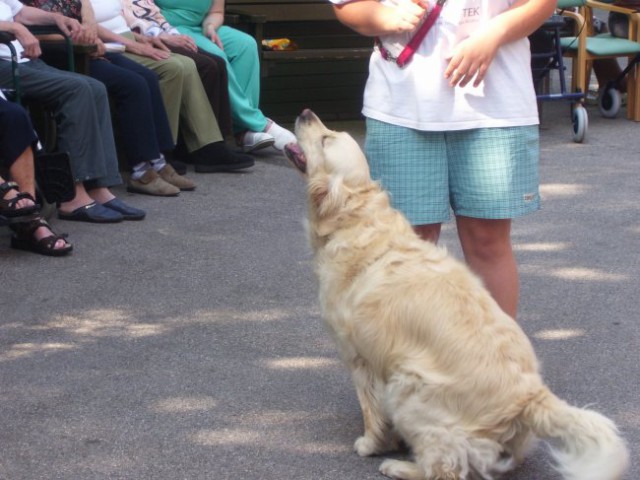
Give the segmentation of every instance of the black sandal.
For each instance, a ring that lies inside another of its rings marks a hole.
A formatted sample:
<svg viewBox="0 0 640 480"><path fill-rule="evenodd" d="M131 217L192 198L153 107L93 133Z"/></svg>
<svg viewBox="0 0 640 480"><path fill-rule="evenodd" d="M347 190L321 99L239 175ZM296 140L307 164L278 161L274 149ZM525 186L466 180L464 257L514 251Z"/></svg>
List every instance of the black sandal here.
<svg viewBox="0 0 640 480"><path fill-rule="evenodd" d="M30 215L37 211L39 207L36 203L35 199L28 193L22 192L19 191L18 184L14 182L7 182L0 184L0 215L10 219ZM20 208L17 207L17 203L24 199L28 199L32 201L33 205ZM4 198L9 191L14 190L18 191L18 193L14 198L6 200Z"/></svg>
<svg viewBox="0 0 640 480"><path fill-rule="evenodd" d="M19 223L10 224L10 228L14 233L11 238L11 247L15 249L23 250L50 256L63 256L71 252L74 246L66 241L67 234L55 234L48 223L42 218L37 216L30 220ZM41 227L47 227L53 234L38 240L35 237L35 231ZM64 240L65 246L61 248L56 248L56 244L58 240Z"/></svg>

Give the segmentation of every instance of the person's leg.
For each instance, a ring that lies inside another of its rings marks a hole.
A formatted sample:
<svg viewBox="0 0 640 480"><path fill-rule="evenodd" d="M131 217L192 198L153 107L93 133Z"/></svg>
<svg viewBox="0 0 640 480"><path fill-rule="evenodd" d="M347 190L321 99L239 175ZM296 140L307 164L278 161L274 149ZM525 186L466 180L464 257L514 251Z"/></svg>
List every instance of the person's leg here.
<svg viewBox="0 0 640 480"><path fill-rule="evenodd" d="M36 190L34 166L34 159L32 147L28 146L23 152L13 163L9 168L9 176L20 186L20 191L28 193L35 199L36 194Z"/></svg>
<svg viewBox="0 0 640 480"><path fill-rule="evenodd" d="M446 133L447 155L449 159L451 204L455 213L460 241L465 258L471 269L479 275L494 298L503 310L515 319L517 314L519 289L518 272L511 244L511 219L536 211L539 207L538 178L539 143L537 126L479 129Z"/></svg>
<svg viewBox="0 0 640 480"><path fill-rule="evenodd" d="M146 82L149 98L153 121L157 142L160 152L164 153L173 150L175 146L172 140L172 133L164 103L157 73L121 54L111 54L107 57L112 63L122 68L135 73Z"/></svg>
<svg viewBox="0 0 640 480"><path fill-rule="evenodd" d="M17 204L21 209L35 204L36 189L35 180L33 148L29 146L24 151L12 164L9 169L9 174L12 180L18 184L19 191L29 194L32 198L25 198L20 200ZM50 237L56 237L50 246L54 250L62 251L69 248L70 244L62 237L57 236L49 226L44 224L39 225L37 224L30 228L27 236L31 236L37 242ZM31 216L30 220L37 220L39 217L39 207L36 207L35 215ZM18 195L17 191L14 195ZM3 179L0 179L1 184Z"/></svg>
<svg viewBox="0 0 640 480"><path fill-rule="evenodd" d="M92 80L85 77L52 68L40 61L32 61L19 65L21 80L21 86L25 99L37 101L53 112L58 120L58 145L60 150L69 152L72 163L72 169L76 184L76 195L71 201L62 203L59 207L59 212L70 212L88 205L93 202L82 185L83 180L105 176L107 172L103 160L104 152L102 134L112 135L110 128L106 133L100 129L92 88L86 80ZM0 84L6 81L8 62L0 62ZM102 87L104 95L103 101L106 102L106 90ZM107 110L107 121L111 121Z"/></svg>
<svg viewBox="0 0 640 480"><path fill-rule="evenodd" d="M260 113L254 113L247 118L254 118L251 126L259 128L262 122L263 113L259 110L261 82L260 65L258 54L258 47L254 38L242 31L224 25L217 30L224 47L224 50L232 67L232 71L251 107ZM294 143L296 139L293 133L267 118L267 124L261 129L248 128L249 131L262 132L266 133L274 138L274 148L282 152L287 144Z"/></svg>
<svg viewBox="0 0 640 480"><path fill-rule="evenodd" d="M258 54L258 49L255 39L249 35L233 28L224 25L218 29L218 34L224 45L224 51L207 38L197 29L185 27L179 27L182 33L192 36L199 48L225 59L227 67L229 91L234 131L238 145L242 146L245 151L252 151L272 145L282 153L287 144L295 142L295 137L293 133L267 118L259 108L260 90L260 64Z"/></svg>
<svg viewBox="0 0 640 480"><path fill-rule="evenodd" d="M210 104L215 115L222 133L225 137L232 134L232 128L231 109L229 95L228 79L226 63L223 58L200 49L196 52L180 47L173 47L172 51L190 58L194 61Z"/></svg>
<svg viewBox="0 0 640 480"><path fill-rule="evenodd" d="M424 239L435 243L438 239L442 222L446 221L450 218L448 183L448 171L445 145L442 134L435 132L423 132L370 119L366 119L367 130L364 149L368 160L372 178L379 181L384 188L390 195L393 207L401 211L413 226L415 231Z"/></svg>
<svg viewBox="0 0 640 480"><path fill-rule="evenodd" d="M90 76L98 80L105 85L115 108L113 115L125 155L130 168L142 162L146 162L161 157L157 141L155 125L150 96L146 81L138 74L118 65L118 58L122 55L114 55L106 60L96 59L90 62ZM122 56L123 60L134 64L136 63Z"/></svg>
<svg viewBox="0 0 640 480"><path fill-rule="evenodd" d="M76 185L76 195L72 200L59 204L58 217L81 221L104 222L122 221L123 217L118 213L95 204L89 190L102 198L115 199L108 188L122 183L118 168L118 164L114 141L107 93L103 84L93 78L53 68L38 60L20 64L21 86L26 100L34 100L41 103L54 114L57 120L58 149L69 153ZM4 62L0 62L0 84L6 80L6 73L3 68Z"/></svg>
<svg viewBox="0 0 640 480"><path fill-rule="evenodd" d="M32 147L37 143L37 137L28 113L24 108L16 104L0 98L0 166L8 170L10 178L20 185L21 191L30 195L35 199L35 189L33 155ZM29 207L36 204L32 199L22 198L15 203L15 208L29 210ZM5 200L12 199L18 196L18 191L7 192Z"/></svg>
<svg viewBox="0 0 640 480"><path fill-rule="evenodd" d="M224 51L198 31L184 27L177 27L182 33L192 36L199 48L222 58L226 61L228 77L229 94L232 112L233 126L235 133L247 131L262 132L267 126L268 121L259 108L260 80L260 64L258 56L258 49L255 39L245 33L227 26L223 26L218 29L218 33L224 45Z"/></svg>
<svg viewBox="0 0 640 480"><path fill-rule="evenodd" d="M158 74L163 98L169 119L174 140L177 140L179 126L181 127L188 150L191 152L213 142L217 142L223 139L195 66L193 60L173 53L170 58L166 60L159 61L132 54L125 54L131 59L149 68Z"/></svg>
<svg viewBox="0 0 640 480"><path fill-rule="evenodd" d="M616 87L623 93L627 91L627 81L626 77L620 78L622 74L622 69L616 58L598 59L593 62L593 69L597 79L599 91L606 87L608 83L618 81ZM608 18L607 28L611 35L615 37L627 39L629 34L629 18L626 14L615 12L610 12Z"/></svg>
<svg viewBox="0 0 640 480"><path fill-rule="evenodd" d="M598 59L593 62L593 68L598 84L598 89L601 90L606 87L609 82L613 82L618 79L619 79L622 73L622 69L616 58L611 58L609 59ZM626 92L626 78L621 78L618 86L621 92Z"/></svg>
<svg viewBox="0 0 640 480"><path fill-rule="evenodd" d="M153 71L120 54L107 54L107 61L96 59L91 62L91 76L105 84L115 106L114 116L130 172L127 190L158 196L175 196L181 190L192 190L196 187L191 181L176 174L171 166L167 166L161 151L172 151L174 147L171 133L159 88L157 76ZM103 204L111 201L98 200L106 194L103 190L102 194L92 194L95 200ZM152 90L157 98L153 99Z"/></svg>
<svg viewBox="0 0 640 480"><path fill-rule="evenodd" d="M196 172L213 172L238 170L253 166L254 162L251 157L231 152L226 145L208 100L194 62L190 58L175 54L171 55L168 60L158 61L131 54L126 55L151 69L159 75L163 98L165 102L178 103L179 110L177 122L171 116L175 106L167 109L172 127L172 132L177 139L178 125L191 161L195 165ZM180 82L174 82L169 86L163 81L168 78L173 79L180 77ZM180 91L175 90L179 85Z"/></svg>
<svg viewBox="0 0 640 480"><path fill-rule="evenodd" d="M72 164L72 170L76 181L86 181L91 179L106 178L113 185L120 183L117 168L117 161L111 125L111 119L106 90L100 82L85 76L55 69L39 61L32 61L19 65L22 88L25 100L33 100L42 104L53 113L57 121L58 149L69 152Z"/></svg>
<svg viewBox="0 0 640 480"><path fill-rule="evenodd" d="M82 192L82 188L93 202L82 206L82 211L89 207L93 213L93 219L79 218L83 221L116 222L124 219L120 212L104 207L106 203L113 201L115 197L108 188L122 183L119 168L112 128L112 123L107 92L102 83L90 77L84 77L90 92L89 101L93 104L96 117L92 128L98 132L102 141L97 146L96 156L93 161L102 167L104 174L99 176L93 176L77 183L76 192ZM59 212L70 212L72 203L77 203L77 197L68 204L60 204ZM145 214L141 211L122 204L125 208L130 208L132 215L137 219ZM74 219L67 215L65 219Z"/></svg>
<svg viewBox="0 0 640 480"><path fill-rule="evenodd" d="M0 177L0 215L11 218L15 218L27 216L37 211L37 206L35 200L35 185L32 148L29 146L15 159L14 159L8 169L9 177L12 181L18 184L18 186L12 185L6 180Z"/></svg>
<svg viewBox="0 0 640 480"><path fill-rule="evenodd" d="M231 66L240 89L249 102L250 106L257 109L259 107L260 95L260 63L258 53L259 47L254 38L248 34L232 27L224 25L217 30L224 47L224 51Z"/></svg>
<svg viewBox="0 0 640 480"><path fill-rule="evenodd" d="M155 72L158 77L162 99L167 117L169 122L173 144L177 142L180 123L180 114L183 100L182 95L184 88L184 76L179 64L172 57L165 61L159 61L135 54L125 53L123 55L135 62Z"/></svg>
<svg viewBox="0 0 640 480"><path fill-rule="evenodd" d="M21 81L26 99L29 94L55 113L58 120L58 148L69 153L72 163L72 169L76 182L76 195L72 200L59 204L58 217L63 219L101 223L121 222L125 217L118 211L106 207L103 205L116 199L108 188L123 183L120 175L112 128L112 123L107 92L104 85L95 79L86 76L58 70L48 66L42 62L28 62L32 65L23 72L21 67ZM144 216L144 212L119 202L135 220Z"/></svg>
<svg viewBox="0 0 640 480"><path fill-rule="evenodd" d="M223 141L224 139L208 99L194 61L190 58L176 54L172 54L172 61L179 65L184 77L182 96L182 106L180 114L181 130L187 149L191 153L209 144Z"/></svg>
<svg viewBox="0 0 640 480"><path fill-rule="evenodd" d="M519 294L519 280L516 261L513 253L510 234L511 230L511 220L487 220L461 216L456 216L456 223L461 244L465 259L470 268L483 279L484 284L503 311L515 319L517 317Z"/></svg>

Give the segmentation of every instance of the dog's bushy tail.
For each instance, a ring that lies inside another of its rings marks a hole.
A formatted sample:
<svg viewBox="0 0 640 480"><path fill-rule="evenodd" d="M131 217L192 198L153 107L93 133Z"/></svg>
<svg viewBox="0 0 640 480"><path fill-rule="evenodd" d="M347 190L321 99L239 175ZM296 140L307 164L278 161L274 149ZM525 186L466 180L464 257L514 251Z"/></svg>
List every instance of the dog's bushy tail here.
<svg viewBox="0 0 640 480"><path fill-rule="evenodd" d="M552 454L556 462L556 468L563 475L565 480L620 480L628 468L629 458L627 447L619 435L617 427L611 420L592 410L576 408L559 399L548 390L545 389L523 409L522 420L539 438L549 440Z"/></svg>

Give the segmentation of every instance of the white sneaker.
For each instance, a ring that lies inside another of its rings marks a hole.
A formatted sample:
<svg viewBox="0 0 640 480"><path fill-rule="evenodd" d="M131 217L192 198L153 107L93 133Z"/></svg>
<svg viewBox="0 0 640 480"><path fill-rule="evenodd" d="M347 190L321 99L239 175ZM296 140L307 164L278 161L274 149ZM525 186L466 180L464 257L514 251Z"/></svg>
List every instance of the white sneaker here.
<svg viewBox="0 0 640 480"><path fill-rule="evenodd" d="M269 123L266 128L265 132L271 135L275 140L274 147L281 152L283 152L286 145L290 143L295 143L297 140L294 134L290 131L280 126L271 120L269 118Z"/></svg>
<svg viewBox="0 0 640 480"><path fill-rule="evenodd" d="M270 146L274 145L275 141L274 137L270 134L265 132L258 132L248 131L244 133L244 134L240 143L243 151L247 153L262 149Z"/></svg>

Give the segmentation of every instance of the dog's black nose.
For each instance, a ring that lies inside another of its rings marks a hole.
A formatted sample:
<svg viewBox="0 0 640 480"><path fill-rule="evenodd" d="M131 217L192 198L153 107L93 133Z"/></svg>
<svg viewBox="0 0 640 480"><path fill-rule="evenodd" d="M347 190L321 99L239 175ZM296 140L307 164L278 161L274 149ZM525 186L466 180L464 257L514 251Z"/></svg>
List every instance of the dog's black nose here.
<svg viewBox="0 0 640 480"><path fill-rule="evenodd" d="M307 108L305 108L301 113L298 118L302 121L308 122L315 118L316 116L312 110Z"/></svg>

